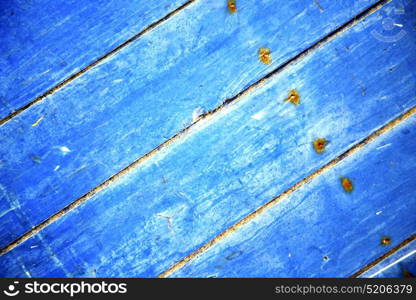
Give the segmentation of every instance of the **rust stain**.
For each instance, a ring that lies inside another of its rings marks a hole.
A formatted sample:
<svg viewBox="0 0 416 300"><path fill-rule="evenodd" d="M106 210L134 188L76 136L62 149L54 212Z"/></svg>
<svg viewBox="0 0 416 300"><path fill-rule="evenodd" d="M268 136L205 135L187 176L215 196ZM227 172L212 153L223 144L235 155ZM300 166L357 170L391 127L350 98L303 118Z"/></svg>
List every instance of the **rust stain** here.
<svg viewBox="0 0 416 300"><path fill-rule="evenodd" d="M288 96L285 100L285 102L290 102L295 105L299 105L300 103L300 97L299 93L295 90L294 89L290 91Z"/></svg>
<svg viewBox="0 0 416 300"><path fill-rule="evenodd" d="M233 13L237 12L237 5L235 0L228 0L228 4L227 4L229 12L232 14L235 14Z"/></svg>
<svg viewBox="0 0 416 300"><path fill-rule="evenodd" d="M318 138L312 143L315 150L318 154L320 154L324 152L327 144L330 142L323 138Z"/></svg>
<svg viewBox="0 0 416 300"><path fill-rule="evenodd" d="M345 177L343 177L339 180L341 180L341 184L345 192L350 193L353 191L353 187L354 188L352 183L350 179Z"/></svg>
<svg viewBox="0 0 416 300"><path fill-rule="evenodd" d="M415 276L413 274L406 270L403 271L403 276L406 278L414 278Z"/></svg>
<svg viewBox="0 0 416 300"><path fill-rule="evenodd" d="M259 60L263 63L267 65L270 64L272 60L271 55L271 50L269 48L261 47L259 50Z"/></svg>

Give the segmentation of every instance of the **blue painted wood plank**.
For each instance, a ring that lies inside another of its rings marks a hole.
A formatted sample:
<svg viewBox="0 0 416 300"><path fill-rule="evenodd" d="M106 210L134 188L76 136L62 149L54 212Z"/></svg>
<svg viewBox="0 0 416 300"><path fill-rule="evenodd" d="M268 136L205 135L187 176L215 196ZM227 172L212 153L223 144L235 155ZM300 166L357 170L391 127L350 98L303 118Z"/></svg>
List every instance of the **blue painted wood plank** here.
<svg viewBox="0 0 416 300"><path fill-rule="evenodd" d="M413 241L408 244L383 260L362 274L361 273L360 277L365 278L409 278L416 277L416 241Z"/></svg>
<svg viewBox="0 0 416 300"><path fill-rule="evenodd" d="M386 252L393 246L398 244L416 231L416 200L415 196L416 178L413 176L416 164L416 117L414 116L352 156L347 158L328 172L304 186L215 245L173 275L179 277L343 277L351 275ZM344 191L339 181L342 176L348 176L354 184L354 189L350 194ZM384 245L380 242L385 236L391 239L391 245Z"/></svg>
<svg viewBox="0 0 416 300"><path fill-rule="evenodd" d="M409 36L394 43L386 43L371 37L370 33L380 29L384 17L395 5L390 3L384 10L374 14L356 28L345 33L295 65L272 78L265 85L214 115L197 123L186 136L167 147L87 201L0 258L0 276L156 276L240 219L285 190L295 183L342 153L356 142L416 104L414 69L409 63L415 55L414 29L403 16L402 21ZM316 137L326 137L330 142L326 152L320 155L314 152L311 143ZM298 107L283 101L291 88L296 88L301 96L301 103ZM410 158L408 168L413 166Z"/></svg>
<svg viewBox="0 0 416 300"><path fill-rule="evenodd" d="M0 92L0 119L27 104L64 80L87 66L151 24L186 2L186 0L136 1L124 0L88 0L84 1L72 0L38 0L34 1L18 0L9 0L0 2L0 67L1 71Z"/></svg>
<svg viewBox="0 0 416 300"><path fill-rule="evenodd" d="M191 123L196 113L212 109L229 97L234 95L319 39L373 2L358 0L353 8L343 1L320 1L325 10L321 12L312 1L306 5L304 0L282 1L279 6L272 0L244 1L239 6L238 14L230 15L224 5L207 1L197 1L112 57L62 89L0 127L0 134L4 137L0 142L0 155L1 159L0 182L2 201L0 226L7 229L0 232L0 246L4 246L113 175ZM266 46L272 49L273 62L268 67L259 62L257 53L260 46ZM393 72L390 79L401 73ZM412 41L407 41L409 47L413 47ZM361 74L352 74L361 80ZM400 62L405 58L397 58L396 63Z"/></svg>

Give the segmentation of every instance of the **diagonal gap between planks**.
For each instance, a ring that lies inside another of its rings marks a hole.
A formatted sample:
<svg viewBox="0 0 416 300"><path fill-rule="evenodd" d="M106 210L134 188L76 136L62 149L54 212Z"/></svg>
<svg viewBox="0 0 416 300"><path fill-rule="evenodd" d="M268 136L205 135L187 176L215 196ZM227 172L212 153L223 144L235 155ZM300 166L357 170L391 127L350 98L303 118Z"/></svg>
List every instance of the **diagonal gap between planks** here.
<svg viewBox="0 0 416 300"><path fill-rule="evenodd" d="M416 114L416 105L410 109L372 133L367 137L357 143L339 156L332 160L316 171L299 181L282 193L273 199L257 209L218 235L208 242L161 274L158 276L162 278L167 277L183 267L190 261L194 259L229 235L281 201L303 186L317 177L328 171L344 159L352 155L382 135L388 132L407 119Z"/></svg>
<svg viewBox="0 0 416 300"><path fill-rule="evenodd" d="M413 234L405 240L401 242L401 243L373 261L356 272L352 275L349 277L353 278L357 278L364 273L385 259L389 257L416 239L416 234Z"/></svg>
<svg viewBox="0 0 416 300"><path fill-rule="evenodd" d="M197 0L190 0L178 7L174 10L170 12L162 18L158 20L151 24L141 31L119 45L112 50L108 52L91 63L87 66L76 73L70 76L30 102L16 110L7 116L0 120L0 126L9 121L15 117L31 107L35 104L43 100L47 97L61 89L68 84L93 68L121 50L127 46L166 21L184 9Z"/></svg>
<svg viewBox="0 0 416 300"><path fill-rule="evenodd" d="M132 163L97 186L56 213L31 229L0 250L0 256L10 251L43 229L57 220L65 214L78 206L109 186L113 182L118 180L165 148L179 140L186 135L189 134L196 124L203 121L207 122L217 113L225 109L228 105L236 103L244 96L248 95L278 74L292 65L300 61L304 58L347 31L354 26L366 18L382 8L393 0L379 0L362 12L340 26L322 38L312 45L279 66L265 76L254 83L234 96L225 100L218 106L210 111L203 114L196 120L188 126L180 131L164 142L136 160ZM179 11L197 0L190 0L179 8L165 16L165 18L154 23L137 35L116 48L111 54L107 54L94 64L84 69L84 73L102 61L139 37ZM6 117L5 121L1 120L0 125L9 120L13 117L47 96L39 99L38 98L27 107L15 112L13 116ZM402 117L407 115L416 109L412 109L383 127L387 127ZM70 80L55 90L51 90L51 94L82 74L80 74ZM350 151L354 147L332 161L340 161L342 156ZM290 189L297 189L299 183L297 183ZM285 193L284 193L270 201L266 206ZM376 133L376 132L366 138L367 139ZM224 232L227 232L231 227Z"/></svg>
<svg viewBox="0 0 416 300"><path fill-rule="evenodd" d="M291 58L279 66L262 78L255 82L251 85L234 96L223 101L221 105L206 113L200 116L202 118L211 115L222 109L225 106L230 103L235 102L243 96L247 95L256 89L262 86L264 83L292 65L300 61L305 57L309 55L324 45L328 43L347 31L361 21L382 8L393 0L380 0L350 20L341 25L312 45L296 55Z"/></svg>
<svg viewBox="0 0 416 300"><path fill-rule="evenodd" d="M169 13L157 21L151 24L143 30L110 51L76 73L72 75L30 102L0 120L0 126L4 124L42 100L51 95L99 64L111 56L115 54L156 27L160 25L184 9L197 0L190 0ZM333 39L339 34L341 34L353 26L359 21L365 18L385 5L394 0L379 0L367 9L339 27L311 46L290 59L281 65L261 79L251 85L233 97L225 100L223 104L229 103L255 87L261 84L262 82L298 60L323 44ZM221 105L220 106L206 114L214 113Z"/></svg>

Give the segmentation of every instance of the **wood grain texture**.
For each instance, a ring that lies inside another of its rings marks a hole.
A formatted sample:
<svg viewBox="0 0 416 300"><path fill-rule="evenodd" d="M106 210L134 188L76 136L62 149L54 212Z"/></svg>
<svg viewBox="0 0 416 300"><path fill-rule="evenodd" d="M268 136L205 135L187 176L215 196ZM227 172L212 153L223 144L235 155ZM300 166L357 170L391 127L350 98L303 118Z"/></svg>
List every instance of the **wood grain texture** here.
<svg viewBox="0 0 416 300"><path fill-rule="evenodd" d="M390 4L382 11L378 12L292 67L272 78L260 88L212 116L197 123L184 138L164 149L93 197L0 258L0 276L156 276L258 207L269 201L298 181L344 152L354 144L416 104L416 88L412 64L415 51L415 29L404 15L400 21L406 26L408 38L403 38L394 43L387 43L371 37L371 32L380 30L383 18L396 4ZM324 137L331 141L323 155L316 154L311 143L316 137ZM294 87L301 96L301 103L298 107L283 101ZM414 163L407 147L403 145L400 149L401 156L410 156L404 168L413 168ZM359 191L365 183L363 170L353 177ZM349 198L341 193L344 208L348 210ZM414 190L411 186L403 185L403 195ZM408 204L404 202L396 207L400 212ZM399 231L394 231L394 241L400 238ZM382 163L378 172L384 172L386 167ZM381 197L379 201L386 205L386 198ZM368 248L372 255L378 248ZM345 264L351 263L351 269L355 263L346 259ZM313 234L319 234L319 227L316 232L307 230ZM402 231L407 231L410 227L404 226ZM374 213L369 206L367 213ZM350 205L361 203L357 200Z"/></svg>
<svg viewBox="0 0 416 300"><path fill-rule="evenodd" d="M305 4L303 0L287 1L264 0L260 1L245 1L240 5L238 14L230 15L222 3L201 0L194 3L101 64L0 127L0 134L4 137L0 142L0 186L3 198L1 210L0 226L8 229L0 232L0 246L3 247L31 228L60 210L174 135L193 121L203 112L213 109L226 99L236 94L355 15L374 1L357 1L355 6L339 1L320 1L327 8L323 14L312 1ZM257 54L259 46L266 46L273 50L273 63L266 67L258 59Z"/></svg>
<svg viewBox="0 0 416 300"><path fill-rule="evenodd" d="M359 276L359 277L364 278L409 278L416 277L416 241L414 240L391 255L381 261Z"/></svg>
<svg viewBox="0 0 416 300"><path fill-rule="evenodd" d="M350 276L363 266L377 258L390 248L398 244L416 231L416 208L414 167L416 163L416 116L413 116L360 151L344 160L331 170L306 185L212 247L172 276L177 277L343 277ZM339 177L348 176L354 184L354 190L350 193L346 193L341 186ZM392 241L390 245L383 245L380 240L388 236Z"/></svg>
<svg viewBox="0 0 416 300"><path fill-rule="evenodd" d="M185 0L136 1L124 0L56 0L52 1L44 0L29 1L23 0L3 0L0 4L0 66L2 77L0 84L0 119L27 104L64 80L87 66L119 45L186 2Z"/></svg>

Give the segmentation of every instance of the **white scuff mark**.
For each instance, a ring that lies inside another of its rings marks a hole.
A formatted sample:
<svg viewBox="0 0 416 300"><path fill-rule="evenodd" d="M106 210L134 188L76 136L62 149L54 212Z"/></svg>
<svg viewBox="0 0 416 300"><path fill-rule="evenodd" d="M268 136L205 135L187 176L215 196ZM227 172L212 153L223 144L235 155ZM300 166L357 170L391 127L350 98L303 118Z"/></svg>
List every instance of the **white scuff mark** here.
<svg viewBox="0 0 416 300"><path fill-rule="evenodd" d="M34 245L29 248L33 249L39 247L37 246L39 245Z"/></svg>
<svg viewBox="0 0 416 300"><path fill-rule="evenodd" d="M31 278L32 277L30 273L26 267L21 257L19 257L21 256L17 257L17 260L24 273L25 273L28 278Z"/></svg>
<svg viewBox="0 0 416 300"><path fill-rule="evenodd" d="M0 213L0 217L2 217L8 213L16 209L20 209L21 207L21 205L18 199L17 198L11 199L8 194L6 189L0 184L0 193L8 203L10 208Z"/></svg>
<svg viewBox="0 0 416 300"><path fill-rule="evenodd" d="M186 193L182 192L177 192L176 194L180 197L188 202L192 203L192 200L191 199ZM175 214L175 215L183 211L186 207L187 206L182 206Z"/></svg>
<svg viewBox="0 0 416 300"><path fill-rule="evenodd" d="M193 122L197 121L200 117L200 116L204 114L204 109L202 107L198 107L193 111L192 116L192 120Z"/></svg>
<svg viewBox="0 0 416 300"><path fill-rule="evenodd" d="M65 146L61 146L60 148L59 146L59 149L64 155L72 151L67 147Z"/></svg>
<svg viewBox="0 0 416 300"><path fill-rule="evenodd" d="M392 145L390 142L389 144L387 144L380 146L376 148L378 150L388 147Z"/></svg>
<svg viewBox="0 0 416 300"><path fill-rule="evenodd" d="M8 213L16 209L18 207L10 207L10 208L2 212L0 212L0 218L1 218Z"/></svg>
<svg viewBox="0 0 416 300"><path fill-rule="evenodd" d="M119 83L123 81L123 79L117 79L113 80L113 83Z"/></svg>
<svg viewBox="0 0 416 300"><path fill-rule="evenodd" d="M38 75L39 76L40 76L44 75L50 72L50 69L48 69Z"/></svg>
<svg viewBox="0 0 416 300"><path fill-rule="evenodd" d="M61 268L61 269L64 273L66 277L72 277L72 274L68 272L68 271L65 267L65 266L55 253L53 251L48 242L45 241L43 235L39 232L37 235L38 239L40 240L43 245L45 249L49 254L49 255L54 263L57 264L55 265Z"/></svg>
<svg viewBox="0 0 416 300"><path fill-rule="evenodd" d="M54 169L54 171L55 171L59 170L60 166L61 165L57 165Z"/></svg>
<svg viewBox="0 0 416 300"><path fill-rule="evenodd" d="M403 24L396 24L395 22L394 26L402 28L403 26Z"/></svg>
<svg viewBox="0 0 416 300"><path fill-rule="evenodd" d="M109 90L109 88L106 88L102 90L99 92L100 97L101 96L103 96L107 94Z"/></svg>
<svg viewBox="0 0 416 300"><path fill-rule="evenodd" d="M30 273L27 269L24 264L21 264L22 269L28 278L32 278L32 277Z"/></svg>
<svg viewBox="0 0 416 300"><path fill-rule="evenodd" d="M375 213L377 214L375 215L379 215L384 211L379 211Z"/></svg>
<svg viewBox="0 0 416 300"><path fill-rule="evenodd" d="M70 178L72 177L83 170L87 168L88 166L87 164L83 164L82 166L72 172L65 177Z"/></svg>
<svg viewBox="0 0 416 300"><path fill-rule="evenodd" d="M260 120L265 116L265 112L264 111L260 111L262 112L259 112L251 116L251 118L256 120Z"/></svg>
<svg viewBox="0 0 416 300"><path fill-rule="evenodd" d="M292 255L290 252L288 255L289 258L293 256Z"/></svg>

